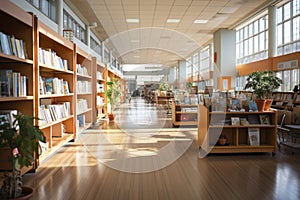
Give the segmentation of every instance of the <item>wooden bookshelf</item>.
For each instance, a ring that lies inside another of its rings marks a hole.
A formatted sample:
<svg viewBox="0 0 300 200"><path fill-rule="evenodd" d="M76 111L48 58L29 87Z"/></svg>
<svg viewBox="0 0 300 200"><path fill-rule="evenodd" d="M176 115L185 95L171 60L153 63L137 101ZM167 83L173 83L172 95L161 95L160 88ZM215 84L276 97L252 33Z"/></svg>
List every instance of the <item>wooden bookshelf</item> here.
<svg viewBox="0 0 300 200"><path fill-rule="evenodd" d="M26 115L35 116L35 109L36 105L34 100L35 94L34 92L35 88L34 80L35 68L34 61L35 57L34 52L34 30L36 30L35 23L36 17L30 14L25 12L18 7L8 1L1 1L0 12L0 30L1 34L0 39L0 67L1 75L0 79L1 83L0 102L0 110L16 110ZM38 161L31 167L22 169L22 174L34 168L38 165ZM21 76L27 81L22 85L17 83ZM16 48L17 42L18 45L23 44L23 48L18 50ZM24 92L20 93L18 89L20 89ZM25 57L23 58L21 52Z"/></svg>
<svg viewBox="0 0 300 200"><path fill-rule="evenodd" d="M203 105L199 105L198 108L199 115L198 116L198 142L200 149L201 149L208 153L235 153L258 152L271 152L275 154L277 146L276 142L277 134L277 111L253 112L209 112L207 108ZM259 133L259 145L251 145L249 138L249 128L255 128ZM231 125L231 117L242 118L246 118L250 124L246 125ZM226 135L227 141L225 145L218 145L218 140L221 135ZM269 120L269 124L261 124L259 120L260 116L266 116Z"/></svg>
<svg viewBox="0 0 300 200"><path fill-rule="evenodd" d="M192 125L193 126L197 126L198 120L197 121L198 109L198 104L193 104L195 105L189 104L176 104L173 100L172 102L172 120L173 126L188 126Z"/></svg>
<svg viewBox="0 0 300 200"><path fill-rule="evenodd" d="M76 91L76 117L77 121L76 132L80 133L88 128L92 125L93 119L93 111L92 109L93 105L92 76L93 71L92 70L92 57L82 50L75 45L74 46L74 50L76 62Z"/></svg>
<svg viewBox="0 0 300 200"><path fill-rule="evenodd" d="M94 121L102 120L101 119L106 117L107 113L107 106L106 108L107 103L107 99L104 92L105 91L107 87L106 83L108 72L107 68L106 68L105 64L101 63L97 63L97 61L95 57L94 58L94 62L93 60L95 72L94 73L95 77L93 78L94 82L94 90L96 95L94 97L94 109L95 107L94 115Z"/></svg>
<svg viewBox="0 0 300 200"><path fill-rule="evenodd" d="M35 98L37 116L42 119L48 119L37 122L46 137L48 148L41 156L41 160L45 159L63 145L76 138L76 77L77 73L76 72L76 46L71 42L67 40L41 22L37 20L37 43L36 45L37 57L35 61L37 66L36 69L35 80L35 94L37 98ZM52 117L51 119L47 118L45 113L47 109L49 109ZM62 110L66 111L65 116L62 115ZM57 106L51 110L50 105ZM52 92L51 89L51 78L52 80ZM54 80L60 80L56 83ZM53 62L46 62L50 60Z"/></svg>

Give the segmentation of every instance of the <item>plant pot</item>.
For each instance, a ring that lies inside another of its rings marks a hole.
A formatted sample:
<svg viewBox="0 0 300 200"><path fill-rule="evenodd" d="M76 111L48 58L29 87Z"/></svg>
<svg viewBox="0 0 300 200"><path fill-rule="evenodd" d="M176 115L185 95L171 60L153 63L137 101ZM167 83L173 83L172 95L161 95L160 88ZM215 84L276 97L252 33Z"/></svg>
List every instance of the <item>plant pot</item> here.
<svg viewBox="0 0 300 200"><path fill-rule="evenodd" d="M227 139L225 138L219 138L218 143L220 145L225 145L227 141Z"/></svg>
<svg viewBox="0 0 300 200"><path fill-rule="evenodd" d="M264 111L265 104L265 100L256 99L255 102L256 102L258 111Z"/></svg>
<svg viewBox="0 0 300 200"><path fill-rule="evenodd" d="M113 121L114 119L114 115L112 114L108 114L108 117L109 121Z"/></svg>
<svg viewBox="0 0 300 200"><path fill-rule="evenodd" d="M9 200L26 200L30 199L33 195L34 191L31 187L23 186L22 188L22 192L21 196L20 196L16 198L10 199L6 199Z"/></svg>
<svg viewBox="0 0 300 200"><path fill-rule="evenodd" d="M264 111L266 111L270 109L271 107L272 101L274 100L270 99L266 99L265 102Z"/></svg>

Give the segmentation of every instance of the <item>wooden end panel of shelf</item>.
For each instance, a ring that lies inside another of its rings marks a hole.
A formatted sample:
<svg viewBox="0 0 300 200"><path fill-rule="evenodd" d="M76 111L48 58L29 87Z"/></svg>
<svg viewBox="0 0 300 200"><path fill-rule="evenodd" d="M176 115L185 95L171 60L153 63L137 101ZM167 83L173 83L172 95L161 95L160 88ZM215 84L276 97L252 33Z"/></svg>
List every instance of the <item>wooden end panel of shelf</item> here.
<svg viewBox="0 0 300 200"><path fill-rule="evenodd" d="M206 146L207 140L206 136L208 131L209 118L208 111L206 107L202 105L198 105L198 142L199 146L203 147Z"/></svg>

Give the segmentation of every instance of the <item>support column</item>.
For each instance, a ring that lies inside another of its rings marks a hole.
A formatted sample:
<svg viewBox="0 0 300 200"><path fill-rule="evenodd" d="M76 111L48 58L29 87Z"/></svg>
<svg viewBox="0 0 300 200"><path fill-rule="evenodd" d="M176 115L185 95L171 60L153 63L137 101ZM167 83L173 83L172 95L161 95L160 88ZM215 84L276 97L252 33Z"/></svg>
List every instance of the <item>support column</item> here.
<svg viewBox="0 0 300 200"><path fill-rule="evenodd" d="M178 63L178 89L184 89L186 81L186 60L179 60Z"/></svg>
<svg viewBox="0 0 300 200"><path fill-rule="evenodd" d="M277 38L276 25L277 27L276 20L276 6L270 6L268 9L269 18L268 19L268 26L269 24L268 31L268 57L271 58L276 56L277 52Z"/></svg>
<svg viewBox="0 0 300 200"><path fill-rule="evenodd" d="M61 35L63 35L63 0L57 0L57 17L58 29L58 33Z"/></svg>
<svg viewBox="0 0 300 200"><path fill-rule="evenodd" d="M214 39L213 37L214 45L214 72L213 76L214 82L214 88L217 89L223 90L224 89L230 89L236 87L230 83L234 83L234 81L230 80L229 82L229 77L234 78L236 74L236 43L235 45L236 38L236 34L235 30L224 29L220 29L214 33Z"/></svg>

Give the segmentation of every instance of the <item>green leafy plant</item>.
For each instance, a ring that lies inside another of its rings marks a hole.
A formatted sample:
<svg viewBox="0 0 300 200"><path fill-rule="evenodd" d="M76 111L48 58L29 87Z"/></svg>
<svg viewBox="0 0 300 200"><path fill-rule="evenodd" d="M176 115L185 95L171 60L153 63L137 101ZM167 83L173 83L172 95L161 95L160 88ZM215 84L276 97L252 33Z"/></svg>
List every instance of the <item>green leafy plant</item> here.
<svg viewBox="0 0 300 200"><path fill-rule="evenodd" d="M247 82L244 88L245 89L251 89L256 98L256 99L260 99L262 100L271 98L272 94L275 90L279 88L282 83L282 81L280 78L276 77L274 72L272 71L258 71L251 73L246 80L247 80Z"/></svg>
<svg viewBox="0 0 300 200"><path fill-rule="evenodd" d="M105 89L105 94L108 100L108 104L109 102L111 106L111 115L116 104L118 104L119 100L122 95L122 92L120 88L120 83L118 78L113 78L112 81L107 82L107 86L108 86L106 90Z"/></svg>
<svg viewBox="0 0 300 200"><path fill-rule="evenodd" d="M19 113L16 115L14 115L15 119L12 124L2 117L0 120L0 145L1 151L8 150L8 161L11 165L10 173L6 173L3 182L1 189L0 198L15 198L21 195L22 191L22 179L20 171L24 166L28 167L34 165L35 158L40 152L39 145L39 141L45 142L46 138L43 133L38 127L33 124L34 117Z"/></svg>
<svg viewBox="0 0 300 200"><path fill-rule="evenodd" d="M162 82L161 84L160 82L158 89L161 91L168 91L169 90L169 86L167 82Z"/></svg>

